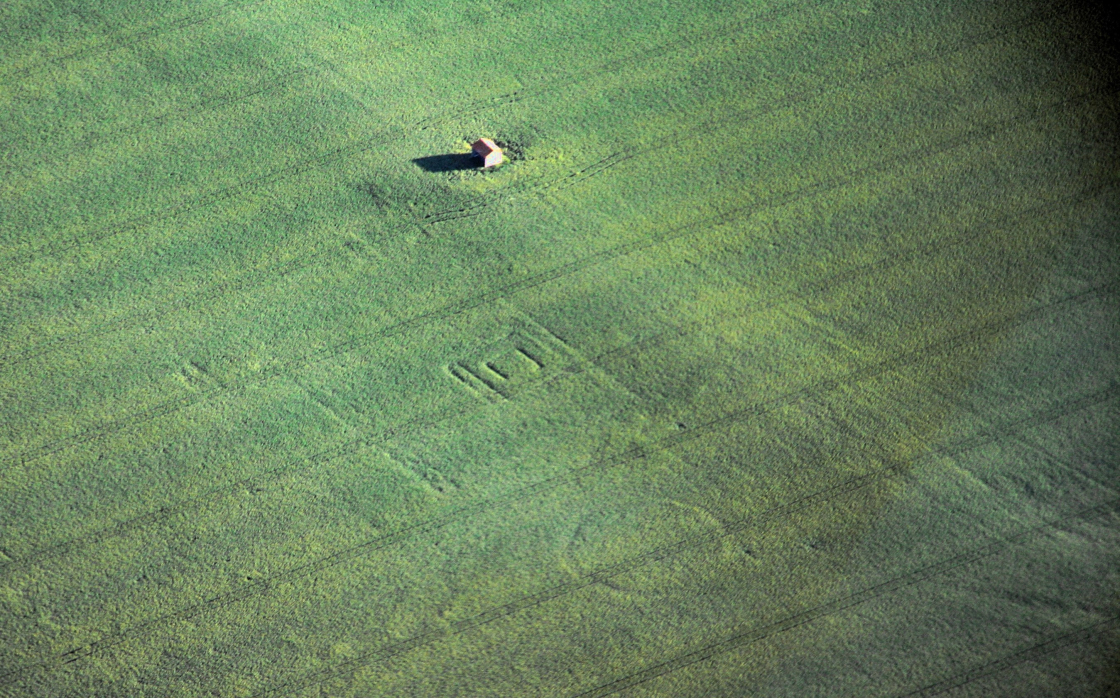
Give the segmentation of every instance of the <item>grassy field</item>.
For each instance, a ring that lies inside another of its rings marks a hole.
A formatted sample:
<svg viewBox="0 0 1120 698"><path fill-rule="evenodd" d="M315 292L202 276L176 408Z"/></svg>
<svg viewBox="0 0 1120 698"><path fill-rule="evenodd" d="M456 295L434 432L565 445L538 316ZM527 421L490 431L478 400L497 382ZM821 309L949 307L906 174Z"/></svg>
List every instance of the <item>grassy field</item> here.
<svg viewBox="0 0 1120 698"><path fill-rule="evenodd" d="M1071 2L692 1L611 4L586 0L53 2L11 1L0 14L0 696L1100 696L1120 693L1120 214L1117 62L1099 12ZM504 146L508 161L492 171L451 167L479 135Z"/></svg>

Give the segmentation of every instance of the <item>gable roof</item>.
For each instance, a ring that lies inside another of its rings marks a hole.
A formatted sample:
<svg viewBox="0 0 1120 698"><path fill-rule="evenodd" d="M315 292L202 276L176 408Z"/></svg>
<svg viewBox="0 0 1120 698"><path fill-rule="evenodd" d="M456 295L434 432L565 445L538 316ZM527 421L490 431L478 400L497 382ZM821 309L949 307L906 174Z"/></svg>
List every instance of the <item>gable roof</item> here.
<svg viewBox="0 0 1120 698"><path fill-rule="evenodd" d="M471 145L473 151L484 157L492 152L500 152L500 148L489 138L481 138Z"/></svg>

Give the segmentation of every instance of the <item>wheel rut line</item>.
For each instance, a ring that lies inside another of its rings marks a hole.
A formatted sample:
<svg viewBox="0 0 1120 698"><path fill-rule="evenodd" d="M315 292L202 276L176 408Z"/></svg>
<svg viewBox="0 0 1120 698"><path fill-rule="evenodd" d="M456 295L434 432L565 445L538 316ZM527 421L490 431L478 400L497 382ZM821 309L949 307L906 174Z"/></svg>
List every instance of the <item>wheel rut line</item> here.
<svg viewBox="0 0 1120 698"><path fill-rule="evenodd" d="M200 293L113 319L87 330L57 337L22 351L0 356L0 366L13 366L63 348L132 326L144 320L159 319L170 313L227 295L231 290L236 292L264 284L312 265L330 253L339 251L346 243L339 243L328 249L248 272L240 277L224 281ZM478 216L489 206L498 205L523 194L545 192L575 185L625 161L656 150L653 146L624 148L570 175L531 186L529 191L518 190L496 201L478 199L466 202L463 206L426 215L387 231L392 237L416 224L420 227ZM855 82L870 82L890 74L893 66L897 65L908 68L944 57L1036 25L1045 20L1036 18L1029 21L1025 20L1002 32L982 34L973 42L962 42L938 51L925 52L923 60L915 62L913 56L876 69L869 70L867 76L810 91L805 91L758 110L743 110L748 119L760 118L803 101L822 98L831 92L841 91ZM690 130L695 134L709 127L731 127L721 119L713 118ZM601 167L582 178L575 178L597 166Z"/></svg>
<svg viewBox="0 0 1120 698"><path fill-rule="evenodd" d="M0 367L12 367L70 346L101 337L147 322L156 321L172 313L210 302L224 296L257 287L269 281L281 279L313 264L328 255L339 252L346 243L343 243L277 262L270 262L244 272L238 276L220 281L201 292L119 316L89 329L68 335L61 335L19 352L13 352L0 357Z"/></svg>
<svg viewBox="0 0 1120 698"><path fill-rule="evenodd" d="M442 515L294 567L257 582L215 596L137 625L126 630L70 650L50 660L12 670L0 677L0 685L18 681L27 672L49 672L111 648L170 621L189 619L269 591L278 586L292 583L327 569L417 536L433 532L478 513L557 488L586 474L646 458L652 453L667 450L740 422L746 418L762 415L817 395L879 376L970 341L974 342L1004 333L1069 303L1083 302L1120 288L1120 281L1092 288L934 342L852 371L841 377L825 379L769 400L737 410L645 446L633 447L616 456L593 461L586 465L492 498L454 508ZM881 479L887 474L904 470L908 462L897 461L874 472L847 480L794 501L799 507L810 501L826 501L837 494L857 490ZM1120 384L1114 383L1110 388L1075 402L1095 404L1120 393ZM1019 421L1023 423L1038 419L1037 414ZM732 525L720 530L731 530Z"/></svg>
<svg viewBox="0 0 1120 698"><path fill-rule="evenodd" d="M261 472L205 492L187 500L166 505L76 538L64 541L0 564L0 575L81 549L201 506L248 486L261 486L276 477L294 472L397 439L464 415L462 409L433 411L414 420L359 437L314 454L296 459L282 466ZM808 284L806 293L791 288L760 298L752 313L767 310L798 297L811 298L811 292L819 292L838 283L846 283L893 266L983 237L1022 219L1044 215L1054 210L1089 202L1109 187L1099 186L1088 189L1080 195L1031 207L1019 212L1003 214L938 241L929 243L848 269L841 270L825 279ZM590 358L589 363L596 364L606 358L687 336L710 321L708 317L638 338ZM535 393L549 387L556 381L585 373L583 366L566 366L555 375L535 383L530 390ZM465 414L473 415L487 408L482 404L479 409Z"/></svg>
<svg viewBox="0 0 1120 698"><path fill-rule="evenodd" d="M156 38L164 34L177 31L205 23L213 19L217 19L240 9L248 9L256 5L268 4L272 0L239 0L230 2L212 10L186 15L161 25L155 25L132 34L119 35L115 38L110 38L107 44L81 48L40 60L35 63L0 74L0 81L10 85L15 80L19 80L38 73L53 66L73 61L110 53Z"/></svg>
<svg viewBox="0 0 1120 698"><path fill-rule="evenodd" d="M1091 520L1120 509L1120 499L1114 499L1102 504L1075 512L968 551L833 601L825 603L760 628L744 632L653 666L607 684L573 695L573 698L598 698L611 695L721 654L732 651L883 596L942 574L977 562L1030 542L1075 520ZM1120 620L1120 615L1089 626L1096 627ZM1085 632L1084 628L1058 640ZM926 693L913 693L905 695L934 695Z"/></svg>
<svg viewBox="0 0 1120 698"><path fill-rule="evenodd" d="M6 264L25 264L44 255L52 255L100 242L120 234L195 211L238 196L244 191L252 191L270 183L279 182L328 165L343 157L376 149L391 134L447 122L481 108L472 102L463 104L453 110L433 110L438 116L434 114L406 124L375 129L366 136L311 155L258 176L215 188L202 194L174 201L159 209L139 214L131 218L106 225L82 237L67 241L57 240L10 255L2 260ZM793 1L767 12L735 20L716 30L687 40L675 41L617 59L618 67L603 68L603 64L545 81L533 88L515 91L518 100L537 96L580 83L589 77L599 77L608 72L617 71L631 63L649 59L654 52L682 50L701 42L725 37L739 27L765 19L775 20L806 9ZM810 8L820 8L836 0L817 0ZM248 0L252 2L265 2L271 0Z"/></svg>
<svg viewBox="0 0 1120 698"><path fill-rule="evenodd" d="M688 234L696 230L724 225L759 210L786 205L800 199L840 187L872 174L889 170L913 161L920 161L975 141L991 137L1024 122L1032 121L1050 112L1060 105L1070 105L1113 94L1117 86L1111 83L1107 89L1101 89L1046 105L1035 106L1017 115L948 139L934 147L916 148L840 175L826 177L796 189L752 202L691 222L665 229L660 232L562 265L515 283L424 313L341 343L297 357L238 383L210 387L84 430L28 450L5 460L4 471L81 444L87 443L129 427L144 423L222 394L235 394L283 375L383 339L401 334L433 322L450 318L552 281Z"/></svg>
<svg viewBox="0 0 1120 698"><path fill-rule="evenodd" d="M14 255L8 261L16 260L21 264L44 253L51 254L80 248L84 244L97 243L119 234L206 208L220 202L235 198L243 192L285 180L330 164L343 156L372 150L389 134L419 126L426 122L445 122L461 116L461 112L477 111L481 107L469 106L453 112L442 112L440 117L428 117L409 126L388 126L372 133L370 137L317 154L262 175L225 186L220 186L191 200L184 199L157 210L138 215L134 218L104 226L92 239L75 239L52 250L51 243ZM1002 30L983 32L945 48L927 52L928 60L1002 37L1043 22L1061 14L1056 12L1036 12ZM603 69L590 69L556 80L556 84L547 82L535 88L516 91L516 102L580 83L591 74L597 77L603 74ZM733 30L763 18L780 19L788 13L772 11L762 15L729 23L731 28L715 32L711 36L723 38ZM657 47L651 52L659 54L687 49L700 41L669 42L668 47ZM623 66L649 57L649 52L625 57L616 62ZM828 0L822 0L812 7L817 10L827 5ZM905 61L898 61L889 65L897 65L900 70L908 67Z"/></svg>
<svg viewBox="0 0 1120 698"><path fill-rule="evenodd" d="M607 584L611 578L632 572L645 566L768 524L787 516L857 491L876 481L899 474L906 467L906 463L895 463L878 471L726 525L716 530L680 540L597 570L574 580L487 610L452 624L451 628L426 632L305 677L258 692L253 696L284 695L307 688L339 675L370 665L541 605L597 584ZM876 585L838 600L826 603L747 634L752 642L859 604L999 553L1038 537L1073 519L1089 519L1120 509L1120 497L1102 504L1064 516ZM694 663L712 656L711 650L728 651L746 643L742 634L698 651L702 656L685 655ZM629 682L620 687L609 683L613 690L606 693L590 693L578 695L606 695L656 677L644 673L640 681ZM933 453L967 451L953 445ZM658 676L668 673L662 663L656 667Z"/></svg>
<svg viewBox="0 0 1120 698"><path fill-rule="evenodd" d="M900 694L897 698L907 698L918 696L923 698L942 694L1011 668L1024 662L1036 659L1065 648L1089 640L1095 635L1105 631L1120 622L1120 615L1114 615L1092 623L1080 625L1068 632L1055 636L1051 636L1029 647L968 670L957 675L929 685L905 694Z"/></svg>
<svg viewBox="0 0 1120 698"><path fill-rule="evenodd" d="M423 225L430 225L476 217L527 195L545 193L573 185L591 178L637 156L655 150L651 148L636 148L624 147L570 174L557 178L546 178L512 189L503 190L490 195L477 197L458 206L427 214L417 221Z"/></svg>
<svg viewBox="0 0 1120 698"><path fill-rule="evenodd" d="M945 57L1001 39L1014 36L1062 15L1061 11L1038 11L996 30L981 32L951 44L924 51L919 51L842 80L800 91L761 107L748 108L720 115L658 136L657 141L697 140L709 131L740 126L744 122L728 123L729 119L744 118L749 121L814 100L845 92L853 85L867 83L891 77L901 71L932 63ZM478 197L458 206L425 215L422 222L433 224L475 217L483 210L523 195L551 191L575 185L623 162L664 148L660 145L640 146L635 145L623 147L573 173L514 190L503 190L490 196Z"/></svg>
<svg viewBox="0 0 1120 698"><path fill-rule="evenodd" d="M26 178L33 169L53 168L62 163L84 155L92 148L102 143L111 144L119 140L121 136L133 131L148 128L163 128L163 123L215 111L291 85L301 78L317 72L327 64L320 62L300 66L279 74L270 79L256 83L246 90L213 95L165 112L140 118L131 123L102 132L90 133L72 146L71 150L59 155L43 157L30 162L9 162L5 164L20 170Z"/></svg>

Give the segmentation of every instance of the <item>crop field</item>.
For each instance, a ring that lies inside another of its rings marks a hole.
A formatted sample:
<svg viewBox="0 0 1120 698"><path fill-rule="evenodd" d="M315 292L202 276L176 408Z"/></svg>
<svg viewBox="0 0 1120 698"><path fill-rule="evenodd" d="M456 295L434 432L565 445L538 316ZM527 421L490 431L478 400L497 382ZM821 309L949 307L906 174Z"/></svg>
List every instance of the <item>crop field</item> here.
<svg viewBox="0 0 1120 698"><path fill-rule="evenodd" d="M0 12L0 696L283 697L1120 696L1120 68L1108 18L1091 4L1059 1L697 0L609 3L592 0L167 0L163 2L6 0ZM466 154L481 135L503 146L507 162L483 171Z"/></svg>

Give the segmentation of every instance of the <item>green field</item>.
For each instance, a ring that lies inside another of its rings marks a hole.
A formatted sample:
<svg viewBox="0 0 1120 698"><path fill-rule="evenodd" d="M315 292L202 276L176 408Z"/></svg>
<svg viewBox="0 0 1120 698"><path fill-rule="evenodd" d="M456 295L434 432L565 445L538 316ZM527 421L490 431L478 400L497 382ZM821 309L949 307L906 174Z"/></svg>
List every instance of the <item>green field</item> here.
<svg viewBox="0 0 1120 698"><path fill-rule="evenodd" d="M1060 1L710 0L610 3L587 0L229 0L11 2L0 12L0 696L495 696L1096 696L1120 694L1120 70L1104 16L1088 5ZM454 166L479 135L503 144L508 161L491 171Z"/></svg>

